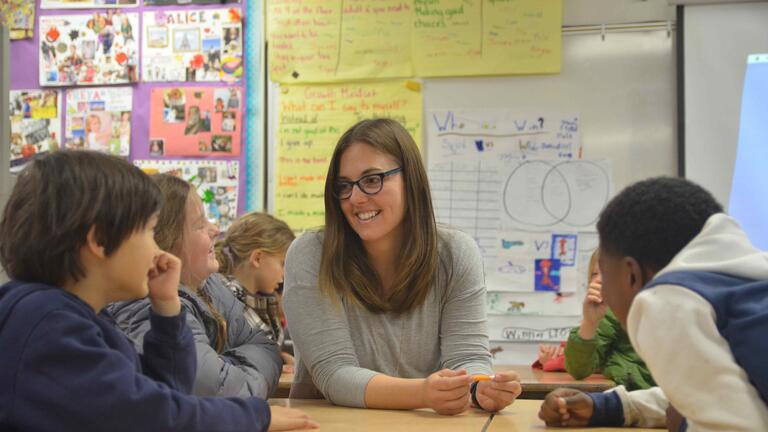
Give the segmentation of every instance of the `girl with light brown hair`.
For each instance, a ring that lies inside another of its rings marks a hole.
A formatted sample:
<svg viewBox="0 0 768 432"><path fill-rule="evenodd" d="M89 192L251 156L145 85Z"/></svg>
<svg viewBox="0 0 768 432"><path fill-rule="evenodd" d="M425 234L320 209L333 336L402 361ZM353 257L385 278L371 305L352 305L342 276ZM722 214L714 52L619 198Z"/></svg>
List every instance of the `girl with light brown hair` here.
<svg viewBox="0 0 768 432"><path fill-rule="evenodd" d="M286 257L285 308L297 358L296 374L290 397L309 397L321 394L338 405L391 409L431 408L442 414L458 414L473 406L490 411L502 409L519 396L521 389L516 372L502 372L485 382L475 378L492 373L485 313L485 288L481 256L473 239L466 234L436 225L431 201L430 188L419 150L407 130L393 119L375 119L358 122L341 137L332 156L325 184L325 228L302 235L290 248Z"/></svg>
<svg viewBox="0 0 768 432"><path fill-rule="evenodd" d="M284 362L283 372L293 373L294 358L291 354L292 348L286 345L280 310L280 294L284 273L285 254L295 236L286 223L266 213L252 212L239 217L230 227L223 240L216 243L216 254L220 273L226 276L226 285L241 302L246 306L244 315L251 327L261 330L281 347L281 356Z"/></svg>

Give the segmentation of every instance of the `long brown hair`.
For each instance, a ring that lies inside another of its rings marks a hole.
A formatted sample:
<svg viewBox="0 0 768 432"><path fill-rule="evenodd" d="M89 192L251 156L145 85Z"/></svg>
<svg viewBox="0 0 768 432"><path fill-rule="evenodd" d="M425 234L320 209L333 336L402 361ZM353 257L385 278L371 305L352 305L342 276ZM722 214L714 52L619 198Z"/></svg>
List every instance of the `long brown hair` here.
<svg viewBox="0 0 768 432"><path fill-rule="evenodd" d="M342 135L333 153L325 184L325 227L319 278L319 286L328 293L355 300L374 313L394 312L401 313L409 311L422 304L437 277L438 267L438 236L427 175L418 149L413 139L403 126L391 119L372 119L359 122ZM405 192L405 210L403 218L403 243L397 254L399 272L396 276L388 295L383 295L382 282L370 263L360 238L351 227L343 214L339 200L333 195L333 188L338 176L340 159L345 150L355 143L363 143L396 159L401 167Z"/></svg>
<svg viewBox="0 0 768 432"><path fill-rule="evenodd" d="M226 275L231 275L237 266L246 261L254 250L260 250L268 254L277 254L284 253L295 237L294 233L285 222L266 213L252 212L239 217L228 229L224 239L216 244L216 254L219 265L219 272Z"/></svg>
<svg viewBox="0 0 768 432"><path fill-rule="evenodd" d="M168 174L158 174L151 177L159 188L164 199L164 204L158 216L158 220L155 230L155 240L160 248L181 257L184 237L184 229L186 222L186 215L187 207L190 195L196 191L188 182ZM217 323L217 340L214 348L217 352L221 352L226 344L227 338L227 322L213 304L208 293L202 292L201 287L189 287L198 293L200 298L206 303Z"/></svg>

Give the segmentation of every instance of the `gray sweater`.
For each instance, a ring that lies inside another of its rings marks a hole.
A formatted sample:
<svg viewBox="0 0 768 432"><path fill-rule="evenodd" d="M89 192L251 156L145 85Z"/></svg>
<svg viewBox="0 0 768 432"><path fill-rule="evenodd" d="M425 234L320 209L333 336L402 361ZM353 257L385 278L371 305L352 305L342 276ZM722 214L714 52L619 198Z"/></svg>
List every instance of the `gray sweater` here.
<svg viewBox="0 0 768 432"><path fill-rule="evenodd" d="M318 279L323 232L307 232L292 244L287 254L286 262L284 306L297 357L297 365L291 397L310 397L319 390L326 398L338 405L364 407L365 389L370 379L379 373L402 378L423 378L443 368L456 369L466 368L470 374L492 374L485 309L485 288L481 255L472 237L458 231L439 227L439 252L441 264L437 280L421 306L405 314L374 314L349 298L336 302L321 292L318 286Z"/></svg>

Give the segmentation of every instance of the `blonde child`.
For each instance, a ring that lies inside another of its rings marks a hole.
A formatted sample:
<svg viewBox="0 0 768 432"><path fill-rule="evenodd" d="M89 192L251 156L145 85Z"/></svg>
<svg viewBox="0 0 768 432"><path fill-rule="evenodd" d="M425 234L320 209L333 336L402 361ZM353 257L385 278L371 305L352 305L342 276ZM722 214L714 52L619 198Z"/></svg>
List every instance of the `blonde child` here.
<svg viewBox="0 0 768 432"><path fill-rule="evenodd" d="M294 359L292 355L284 349L285 335L280 318L277 291L283 280L285 256L288 247L295 238L294 234L286 223L265 213L252 212L242 216L232 224L223 240L216 244L217 259L220 264L219 272L227 276L227 285L239 300L246 305L245 316L251 326L263 331L282 348L281 356L284 361L284 372L293 372Z"/></svg>

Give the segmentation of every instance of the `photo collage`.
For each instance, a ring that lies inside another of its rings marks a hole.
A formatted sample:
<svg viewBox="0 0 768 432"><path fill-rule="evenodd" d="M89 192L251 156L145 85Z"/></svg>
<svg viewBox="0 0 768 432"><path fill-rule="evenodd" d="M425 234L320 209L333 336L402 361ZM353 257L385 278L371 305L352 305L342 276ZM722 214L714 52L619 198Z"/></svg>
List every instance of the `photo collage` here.
<svg viewBox="0 0 768 432"><path fill-rule="evenodd" d="M108 10L87 15L40 16L40 48L39 52L40 86L49 86L124 84L138 82L138 51L136 32L138 28L138 15L134 13L124 13Z"/></svg>
<svg viewBox="0 0 768 432"><path fill-rule="evenodd" d="M143 17L144 28L143 57L143 80L150 82L166 82L170 81L193 82L211 82L220 81L232 83L241 80L243 63L242 48L242 20L239 9L222 9L166 12L162 11L144 12Z"/></svg>
<svg viewBox="0 0 768 432"><path fill-rule="evenodd" d="M170 87L152 89L151 96L150 123L150 154L161 156L195 156L199 155L222 156L240 155L241 119L241 93L239 88L231 87Z"/></svg>
<svg viewBox="0 0 768 432"><path fill-rule="evenodd" d="M239 163L235 161L195 160L135 160L134 164L150 175L160 173L172 175L187 181L196 189L202 200L208 219L214 221L222 232L227 229L237 216L238 195Z"/></svg>
<svg viewBox="0 0 768 432"><path fill-rule="evenodd" d="M57 150L60 144L61 130L61 108L60 93L56 90L12 90L9 95L11 135L10 140L10 153L11 171L20 170L25 162L37 155Z"/></svg>
<svg viewBox="0 0 768 432"><path fill-rule="evenodd" d="M74 89L67 92L66 97L67 106L66 112L65 142L64 147L68 149L86 149L104 152L122 156L129 156L131 137L132 91L130 87L107 87L97 88Z"/></svg>
<svg viewBox="0 0 768 432"><path fill-rule="evenodd" d="M161 161L180 156L190 163L222 158L231 163L242 161L245 106L243 0L7 0L0 3L0 20L11 29L13 55L23 64L24 79L12 75L10 83L11 171L17 174L35 156L62 149L100 151L132 160L148 158ZM209 212L224 222L235 217L239 181L236 168L228 178L216 165L217 169L202 169L196 179L216 186L205 189L210 197ZM17 54L16 39L23 39L37 47Z"/></svg>

